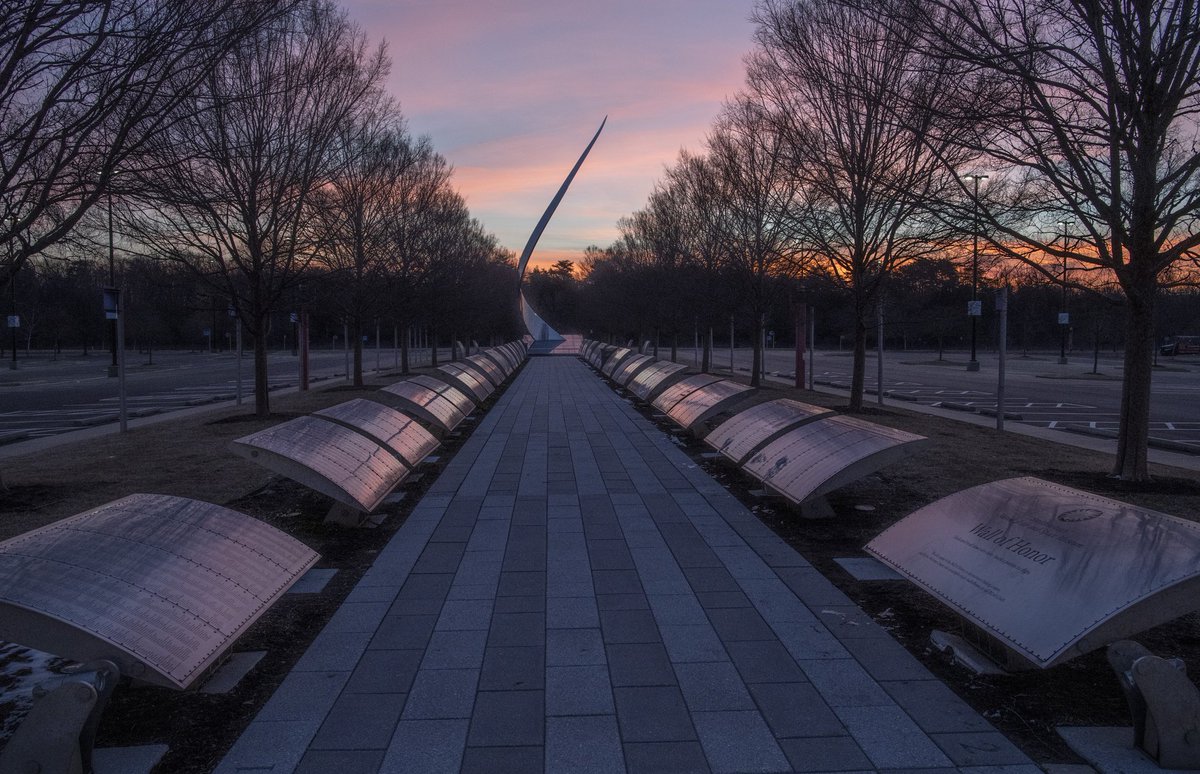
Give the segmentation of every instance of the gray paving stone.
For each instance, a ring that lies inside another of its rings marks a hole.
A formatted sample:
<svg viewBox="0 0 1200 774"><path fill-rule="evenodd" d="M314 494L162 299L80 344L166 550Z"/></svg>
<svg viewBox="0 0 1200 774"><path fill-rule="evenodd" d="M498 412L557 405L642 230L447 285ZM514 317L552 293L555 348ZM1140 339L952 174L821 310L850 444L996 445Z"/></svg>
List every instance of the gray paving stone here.
<svg viewBox="0 0 1200 774"><path fill-rule="evenodd" d="M551 716L612 714L614 710L611 685L607 667L602 665L571 667L548 667L546 671L546 713Z"/></svg>
<svg viewBox="0 0 1200 774"><path fill-rule="evenodd" d="M730 642L760 640L776 640L776 634L754 608L720 608L707 610L709 619L722 642Z"/></svg>
<svg viewBox="0 0 1200 774"><path fill-rule="evenodd" d="M403 716L405 720L467 718L471 716L480 673L479 669L422 669L417 673L406 703L403 708Z"/></svg>
<svg viewBox="0 0 1200 774"><path fill-rule="evenodd" d="M652 613L648 610L605 610L600 613L602 635L605 643L655 643L662 641Z"/></svg>
<svg viewBox="0 0 1200 774"><path fill-rule="evenodd" d="M487 631L456 631L454 632L434 632L421 665L421 669L478 669L482 667Z"/></svg>
<svg viewBox="0 0 1200 774"><path fill-rule="evenodd" d="M461 774L539 774L544 771L545 749L540 746L526 746L522 747L467 747L463 757Z"/></svg>
<svg viewBox="0 0 1200 774"><path fill-rule="evenodd" d="M730 661L708 663L675 663L674 669L687 706L693 713L715 711L756 710L755 705L737 671Z"/></svg>
<svg viewBox="0 0 1200 774"><path fill-rule="evenodd" d="M440 615L434 628L439 631L488 629L492 615L493 601L492 597L473 600L447 600L444 604ZM455 587L451 587L452 594Z"/></svg>
<svg viewBox="0 0 1200 774"><path fill-rule="evenodd" d="M725 648L745 683L776 682L804 682L808 679L784 646L776 641L748 641L726 643Z"/></svg>
<svg viewBox="0 0 1200 774"><path fill-rule="evenodd" d="M406 693L410 688L423 656L423 650L369 650L364 653L345 686L345 693Z"/></svg>
<svg viewBox="0 0 1200 774"><path fill-rule="evenodd" d="M545 673L545 646L540 642L536 645L526 646L488 647L485 652L482 673L480 681L480 690L539 690L544 687Z"/></svg>
<svg viewBox="0 0 1200 774"><path fill-rule="evenodd" d="M678 625L660 626L659 630L670 660L673 664L722 661L728 658L725 647L709 624L707 622L697 625Z"/></svg>
<svg viewBox="0 0 1200 774"><path fill-rule="evenodd" d="M631 593L629 594L602 594L595 597L597 608L602 611L619 610L650 610L647 595L639 593Z"/></svg>
<svg viewBox="0 0 1200 774"><path fill-rule="evenodd" d="M544 691L482 691L477 694L468 737L468 744L472 746L503 746L542 745L544 741L545 713Z"/></svg>
<svg viewBox="0 0 1200 774"><path fill-rule="evenodd" d="M511 596L546 595L546 573L542 571L503 571L500 576L498 596Z"/></svg>
<svg viewBox="0 0 1200 774"><path fill-rule="evenodd" d="M952 762L935 743L919 729L903 710L895 706L841 706L833 709L851 735L877 768L884 769L938 768L954 766Z"/></svg>
<svg viewBox="0 0 1200 774"><path fill-rule="evenodd" d="M490 606L495 599L497 583L483 584L461 584L457 583L451 587L446 602L456 601L486 600Z"/></svg>
<svg viewBox="0 0 1200 774"><path fill-rule="evenodd" d="M625 770L620 737L616 720L612 714L586 717L552 717L547 719L545 770L548 774L619 774Z"/></svg>
<svg viewBox="0 0 1200 774"><path fill-rule="evenodd" d="M1033 762L1001 734L994 732L932 733L930 737L956 765L973 767L984 766L1027 765Z"/></svg>
<svg viewBox="0 0 1200 774"><path fill-rule="evenodd" d="M749 608L753 606L748 597L740 591L726 591L722 592L697 592L696 597L705 610L733 608Z"/></svg>
<svg viewBox="0 0 1200 774"><path fill-rule="evenodd" d="M400 650L425 648L428 643L438 619L436 615L400 615L386 617L371 638L369 647L373 649Z"/></svg>
<svg viewBox="0 0 1200 774"><path fill-rule="evenodd" d="M820 736L837 736L846 734L846 730L834 712L810 683L760 682L748 686L762 714L777 738Z"/></svg>
<svg viewBox="0 0 1200 774"><path fill-rule="evenodd" d="M339 632L329 633L321 632L292 669L297 672L324 672L337 671L348 672L353 670L372 635L368 632Z"/></svg>
<svg viewBox="0 0 1200 774"><path fill-rule="evenodd" d="M908 715L927 733L988 732L995 730L992 726L944 684L936 678L912 681L881 682L881 686Z"/></svg>
<svg viewBox="0 0 1200 774"><path fill-rule="evenodd" d="M597 600L590 597L554 597L546 599L546 628L598 628L600 624L597 608Z"/></svg>
<svg viewBox="0 0 1200 774"><path fill-rule="evenodd" d="M545 614L541 612L497 612L492 617L488 640L488 647L542 645L545 640Z"/></svg>
<svg viewBox="0 0 1200 774"><path fill-rule="evenodd" d="M649 743L625 743L625 753L629 774L709 774L710 770L702 748L698 742L653 742Z"/></svg>
<svg viewBox="0 0 1200 774"><path fill-rule="evenodd" d="M783 739L779 742L796 772L825 772L867 770L871 769L871 762L850 736L833 736L790 739Z"/></svg>
<svg viewBox="0 0 1200 774"><path fill-rule="evenodd" d="M931 672L890 636L885 638L842 639L843 645L863 666L872 677L880 681L890 681L903 680L907 681L932 679Z"/></svg>
<svg viewBox="0 0 1200 774"><path fill-rule="evenodd" d="M292 771L299 763L309 742L315 734L320 724L320 720L290 721L262 721L256 719L247 727L215 770L213 774L237 774L241 772L260 770L267 771Z"/></svg>
<svg viewBox="0 0 1200 774"><path fill-rule="evenodd" d="M540 613L545 611L546 599L543 595L528 595L524 596L510 596L496 597L493 612L502 614L511 613Z"/></svg>
<svg viewBox="0 0 1200 774"><path fill-rule="evenodd" d="M657 742L686 741L696 739L696 733L681 693L677 687L623 687L613 688L622 739L626 742Z"/></svg>
<svg viewBox="0 0 1200 774"><path fill-rule="evenodd" d="M310 749L339 750L384 750L388 746L401 712L405 705L405 696L401 694L343 694L334 705L310 745Z"/></svg>
<svg viewBox="0 0 1200 774"><path fill-rule="evenodd" d="M791 770L790 764L759 713L751 711L736 712L693 712L693 719L699 739L714 774L722 772L786 772Z"/></svg>
<svg viewBox="0 0 1200 774"><path fill-rule="evenodd" d="M660 626L681 625L708 625L708 619L704 609L695 595L689 593L680 595L648 595L647 598L651 607Z"/></svg>
<svg viewBox="0 0 1200 774"><path fill-rule="evenodd" d="M380 769L384 756L384 750L318 750L312 749L305 754L293 774L327 774L333 770L340 774L376 774Z"/></svg>
<svg viewBox="0 0 1200 774"><path fill-rule="evenodd" d="M291 672L284 680L257 716L255 721L321 721L333 705L350 676L350 672L340 671L320 672Z"/></svg>
<svg viewBox="0 0 1200 774"><path fill-rule="evenodd" d="M600 629L557 629L547 631L547 642L546 660L547 666L572 666L601 665L607 663L605 650Z"/></svg>
<svg viewBox="0 0 1200 774"><path fill-rule="evenodd" d="M658 642L650 644L607 644L606 649L610 678L614 686L671 686L676 684L675 674L664 646Z"/></svg>
<svg viewBox="0 0 1200 774"><path fill-rule="evenodd" d="M420 772L424 774L458 774L461 766L468 728L468 720L403 720L399 722L380 769L381 774L405 774L409 772Z"/></svg>
<svg viewBox="0 0 1200 774"><path fill-rule="evenodd" d="M773 622L771 625L779 639L796 660L833 659L852 659L842 642L833 637L819 622Z"/></svg>
<svg viewBox="0 0 1200 774"><path fill-rule="evenodd" d="M631 594L644 593L639 576L635 570L592 570L592 580L596 594Z"/></svg>
<svg viewBox="0 0 1200 774"><path fill-rule="evenodd" d="M846 707L893 706L892 700L854 659L824 659L822 660L803 660L798 663L811 683L831 707Z"/></svg>

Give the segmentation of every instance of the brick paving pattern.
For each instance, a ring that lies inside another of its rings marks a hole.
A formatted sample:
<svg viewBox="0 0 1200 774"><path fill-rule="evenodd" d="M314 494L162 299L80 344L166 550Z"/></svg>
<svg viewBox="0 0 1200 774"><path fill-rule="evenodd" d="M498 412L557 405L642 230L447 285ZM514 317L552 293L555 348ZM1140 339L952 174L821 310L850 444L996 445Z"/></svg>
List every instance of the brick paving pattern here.
<svg viewBox="0 0 1200 774"><path fill-rule="evenodd" d="M574 357L532 358L442 473L349 597L222 762L217 772L413 772L423 774L493 772L737 772L929 770L1008 774L1038 774L1039 768L931 674L844 595Z"/></svg>

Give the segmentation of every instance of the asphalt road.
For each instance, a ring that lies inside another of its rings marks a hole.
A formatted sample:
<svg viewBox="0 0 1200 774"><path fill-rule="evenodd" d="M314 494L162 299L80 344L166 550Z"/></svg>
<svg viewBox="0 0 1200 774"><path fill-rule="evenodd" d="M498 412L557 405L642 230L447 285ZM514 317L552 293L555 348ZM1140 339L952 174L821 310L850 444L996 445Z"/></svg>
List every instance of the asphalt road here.
<svg viewBox="0 0 1200 774"><path fill-rule="evenodd" d="M44 354L19 358L17 370L8 370L8 361L0 365L0 444L47 436L118 420L118 379L108 377L109 354L100 351L85 358L77 355L54 358ZM146 416L188 407L235 399L237 392L238 357L233 352L154 352L150 363L147 355L128 351L126 385L128 410L131 417ZM342 350L313 350L310 354L310 380L317 381L346 378L346 356ZM272 352L267 360L270 389L284 389L298 384L298 358L286 352ZM252 353L246 352L241 361L244 400L252 401L253 388ZM380 350L377 361L385 372L396 363L396 353L390 349ZM429 363L429 350L412 350L409 357L414 365ZM377 360L375 349L364 351L364 369L374 370Z"/></svg>
<svg viewBox="0 0 1200 774"><path fill-rule="evenodd" d="M1071 353L1067 365L1058 365L1058 352L1009 355L1006 362L1005 419L1048 428L1103 436L1115 433L1118 424L1121 386L1121 358L1102 354L1094 375L1092 353ZM979 372L967 372L965 353L949 353L939 362L936 351L885 352L883 390L887 397L948 409L992 414L997 410L998 359L995 353L981 353L978 358L981 368ZM1151 416L1151 441L1162 447L1200 454L1200 357L1161 357L1153 378ZM819 351L808 361L817 387L849 389L852 365L850 352ZM767 350L766 367L769 381L791 383L794 378L794 353L790 350ZM876 354L868 351L865 387L874 394L877 387ZM751 361L750 349L734 350L734 367L740 372L748 372ZM729 350L717 349L715 359L717 367L729 368ZM680 350L681 360L691 361L692 349Z"/></svg>

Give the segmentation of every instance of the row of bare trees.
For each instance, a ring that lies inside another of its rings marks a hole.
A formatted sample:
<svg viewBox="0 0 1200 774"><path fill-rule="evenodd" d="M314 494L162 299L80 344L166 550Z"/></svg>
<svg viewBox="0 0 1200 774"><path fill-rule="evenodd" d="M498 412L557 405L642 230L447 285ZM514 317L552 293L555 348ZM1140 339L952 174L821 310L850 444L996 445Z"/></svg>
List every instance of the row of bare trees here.
<svg viewBox="0 0 1200 774"><path fill-rule="evenodd" d="M684 152L656 186L644 208L620 221L621 239L585 260L586 285L618 287L623 277L659 275L641 294L661 299L656 325L677 326L680 313L710 328L736 310L759 331L780 280L833 282L843 288L855 319L851 408L862 406L868 324L891 277L918 258L953 258L969 276L981 251L997 260L983 268L1006 274L1021 266L1059 283L1065 262L1072 266L1070 283L1082 292L1115 287L1126 320L1122 411L1114 476L1145 480L1156 297L1170 288L1195 282L1200 241L1200 9L1194 0L931 0L758 0L756 46L747 59L747 86L728 103L699 154ZM624 307L653 305L631 286L625 294L599 301L616 320ZM754 335L754 375L759 374L761 335Z"/></svg>
<svg viewBox="0 0 1200 774"><path fill-rule="evenodd" d="M199 3L174 0L21 1L0 23L0 150L3 154L0 233L11 246L0 272L0 288L28 261L61 258L97 249L114 229L123 257L172 261L190 270L230 305L254 343L256 413L269 414L266 356L272 313L305 301L334 307L346 323L354 349L353 381L362 384L361 336L369 322L385 315L405 329L416 323L465 335L506 327L515 298L482 289L513 286L511 257L473 218L451 184L451 167L426 138L414 138L382 84L390 65L384 45L370 46L365 35L332 0L225 0Z"/></svg>

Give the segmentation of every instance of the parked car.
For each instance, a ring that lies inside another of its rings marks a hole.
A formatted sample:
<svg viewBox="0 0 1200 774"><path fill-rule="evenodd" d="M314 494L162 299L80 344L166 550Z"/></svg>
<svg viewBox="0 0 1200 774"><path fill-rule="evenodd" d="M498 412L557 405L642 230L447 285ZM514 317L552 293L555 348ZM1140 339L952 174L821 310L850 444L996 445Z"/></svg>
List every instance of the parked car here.
<svg viewBox="0 0 1200 774"><path fill-rule="evenodd" d="M1165 355L1191 355L1200 354L1200 336L1172 336L1167 338L1160 348L1160 354Z"/></svg>

